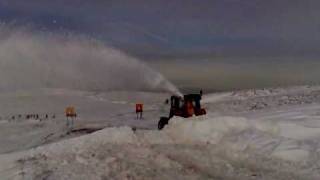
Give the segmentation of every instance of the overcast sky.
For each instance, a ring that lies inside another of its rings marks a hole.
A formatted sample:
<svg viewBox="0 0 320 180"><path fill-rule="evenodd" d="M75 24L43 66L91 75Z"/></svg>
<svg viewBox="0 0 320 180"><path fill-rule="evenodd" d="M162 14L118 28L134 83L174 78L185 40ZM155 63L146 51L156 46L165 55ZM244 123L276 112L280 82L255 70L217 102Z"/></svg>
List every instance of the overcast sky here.
<svg viewBox="0 0 320 180"><path fill-rule="evenodd" d="M314 0L25 0L0 0L0 21L8 23L13 22L20 25L30 24L37 28L48 31L61 31L61 29L91 36L135 54L149 56L174 55L199 55L203 54L217 56L285 56L316 57L320 55L320 0Z"/></svg>

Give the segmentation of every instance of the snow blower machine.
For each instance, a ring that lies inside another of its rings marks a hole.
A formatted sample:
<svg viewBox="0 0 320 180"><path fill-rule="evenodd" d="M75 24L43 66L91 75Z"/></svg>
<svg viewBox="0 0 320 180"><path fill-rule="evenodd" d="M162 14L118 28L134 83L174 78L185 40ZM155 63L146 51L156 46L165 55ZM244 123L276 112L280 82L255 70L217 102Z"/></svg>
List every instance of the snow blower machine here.
<svg viewBox="0 0 320 180"><path fill-rule="evenodd" d="M181 117L186 118L192 117L193 115L198 116L205 115L207 111L203 108L201 108L201 103L200 103L202 95L202 93L200 90L200 94L189 94L182 96L184 97L176 96L171 96L170 103L171 105L170 110L169 117L160 117L160 119L158 123L158 128L159 130L163 129L165 125L167 125L169 121L173 116L177 116Z"/></svg>

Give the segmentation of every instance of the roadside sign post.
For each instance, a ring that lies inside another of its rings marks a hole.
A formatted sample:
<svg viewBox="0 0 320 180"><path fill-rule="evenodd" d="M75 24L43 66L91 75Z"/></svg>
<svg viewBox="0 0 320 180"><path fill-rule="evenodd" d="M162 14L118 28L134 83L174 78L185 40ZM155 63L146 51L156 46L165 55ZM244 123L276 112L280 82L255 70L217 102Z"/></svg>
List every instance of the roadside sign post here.
<svg viewBox="0 0 320 180"><path fill-rule="evenodd" d="M71 129L73 128L74 120L77 116L76 112L74 107L70 106L65 109L66 120L67 128Z"/></svg>
<svg viewBox="0 0 320 180"><path fill-rule="evenodd" d="M137 119L142 119L143 109L143 104L139 103L137 103L136 106L136 111Z"/></svg>

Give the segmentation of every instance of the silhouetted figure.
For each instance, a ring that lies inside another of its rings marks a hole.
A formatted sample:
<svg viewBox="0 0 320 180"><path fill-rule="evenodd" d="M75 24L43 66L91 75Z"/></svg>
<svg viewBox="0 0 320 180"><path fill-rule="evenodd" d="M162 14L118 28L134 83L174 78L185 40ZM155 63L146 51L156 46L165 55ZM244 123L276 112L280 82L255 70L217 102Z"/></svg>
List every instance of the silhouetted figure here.
<svg viewBox="0 0 320 180"><path fill-rule="evenodd" d="M45 117L45 119L48 119L48 114L46 114Z"/></svg>

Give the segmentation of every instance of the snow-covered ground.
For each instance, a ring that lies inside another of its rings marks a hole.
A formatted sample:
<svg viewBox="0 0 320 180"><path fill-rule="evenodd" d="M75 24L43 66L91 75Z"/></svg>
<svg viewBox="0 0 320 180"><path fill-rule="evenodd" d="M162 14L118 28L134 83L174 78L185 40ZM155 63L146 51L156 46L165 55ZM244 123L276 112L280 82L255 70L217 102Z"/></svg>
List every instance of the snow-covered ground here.
<svg viewBox="0 0 320 180"><path fill-rule="evenodd" d="M204 105L208 112L206 116L189 118L191 119L174 118L163 131L156 130L158 120L160 115L165 115L169 109L163 104L169 94L138 92L110 92L102 93L75 91L60 89L47 89L28 92L20 92L1 94L0 125L0 179L287 179L320 179L320 88L315 86L310 87L302 86L297 87L239 91L204 95L203 99ZM79 115L74 128L78 129L85 128L102 129L91 134L81 133L69 133L63 115L63 109L69 105L75 106ZM50 114L49 119L37 120L27 120L22 117L18 119L18 115L28 113ZM145 104L146 111L142 120L135 119L134 106L137 101ZM52 118L53 113L56 117Z"/></svg>

